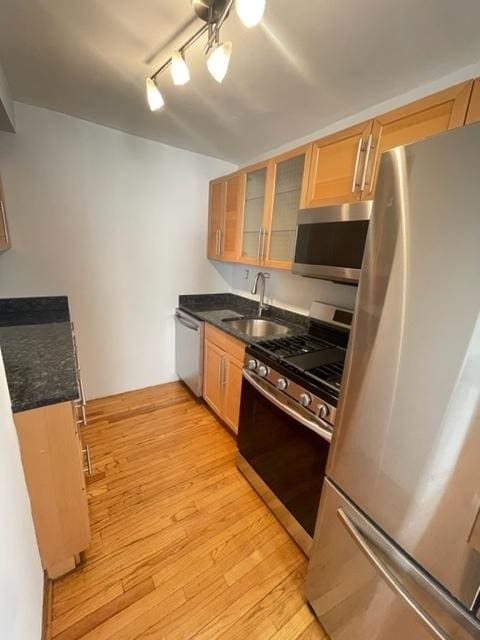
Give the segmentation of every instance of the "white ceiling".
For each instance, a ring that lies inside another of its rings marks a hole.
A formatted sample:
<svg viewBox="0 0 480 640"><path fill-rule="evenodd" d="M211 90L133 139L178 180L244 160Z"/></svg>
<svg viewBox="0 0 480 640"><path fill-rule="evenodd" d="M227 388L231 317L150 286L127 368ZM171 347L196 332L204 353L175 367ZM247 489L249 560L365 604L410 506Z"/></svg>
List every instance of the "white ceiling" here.
<svg viewBox="0 0 480 640"><path fill-rule="evenodd" d="M221 86L206 72L202 41L193 46L187 57L193 80L184 87L173 87L168 74L159 81L167 106L153 115L146 106L144 95L144 77L154 71L169 55L172 48L181 44L201 23L193 21L190 0L0 0L0 62L4 67L15 100L49 108L163 142L240 163L333 122L480 60L480 0L268 0L263 24L253 30L244 29L234 11L223 29L222 38L234 41L230 72Z"/></svg>

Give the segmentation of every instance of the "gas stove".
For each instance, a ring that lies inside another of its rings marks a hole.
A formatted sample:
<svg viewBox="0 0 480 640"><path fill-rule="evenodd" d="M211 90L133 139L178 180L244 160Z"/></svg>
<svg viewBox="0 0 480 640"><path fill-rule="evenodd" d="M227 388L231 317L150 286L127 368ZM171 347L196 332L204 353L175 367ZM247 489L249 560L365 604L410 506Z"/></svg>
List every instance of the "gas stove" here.
<svg viewBox="0 0 480 640"><path fill-rule="evenodd" d="M264 340L248 347L246 351L245 366L247 372L263 380L321 420L325 426L333 427L343 372L346 351L353 312L315 301L310 312L310 325L304 334Z"/></svg>

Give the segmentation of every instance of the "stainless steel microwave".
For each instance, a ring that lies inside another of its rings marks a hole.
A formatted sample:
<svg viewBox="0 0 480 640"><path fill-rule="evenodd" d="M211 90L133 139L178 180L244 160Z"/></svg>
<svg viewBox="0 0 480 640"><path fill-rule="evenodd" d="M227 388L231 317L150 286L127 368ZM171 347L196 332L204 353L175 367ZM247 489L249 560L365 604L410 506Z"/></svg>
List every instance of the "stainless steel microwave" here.
<svg viewBox="0 0 480 640"><path fill-rule="evenodd" d="M300 210L298 218L293 273L305 276L355 284L359 281L368 227L372 209L372 201L323 207L312 210Z"/></svg>

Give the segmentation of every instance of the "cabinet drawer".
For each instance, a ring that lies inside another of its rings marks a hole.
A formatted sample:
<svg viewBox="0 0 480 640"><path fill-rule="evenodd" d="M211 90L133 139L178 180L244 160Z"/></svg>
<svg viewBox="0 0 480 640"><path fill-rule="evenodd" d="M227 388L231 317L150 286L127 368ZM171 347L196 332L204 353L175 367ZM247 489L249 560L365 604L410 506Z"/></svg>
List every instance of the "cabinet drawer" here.
<svg viewBox="0 0 480 640"><path fill-rule="evenodd" d="M214 344L227 353L229 357L237 360L242 364L244 357L245 345L225 332L207 323L205 326L205 339Z"/></svg>

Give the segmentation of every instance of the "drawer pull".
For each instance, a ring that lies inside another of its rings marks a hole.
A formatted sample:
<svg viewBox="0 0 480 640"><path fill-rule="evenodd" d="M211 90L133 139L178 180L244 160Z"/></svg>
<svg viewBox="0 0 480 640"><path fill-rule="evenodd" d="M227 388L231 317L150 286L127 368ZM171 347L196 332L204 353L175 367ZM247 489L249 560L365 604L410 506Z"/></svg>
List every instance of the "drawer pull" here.
<svg viewBox="0 0 480 640"><path fill-rule="evenodd" d="M88 474L89 478L93 476L93 469L91 455L90 448L87 444L84 449L82 451L86 458L87 465L84 467L83 471Z"/></svg>

